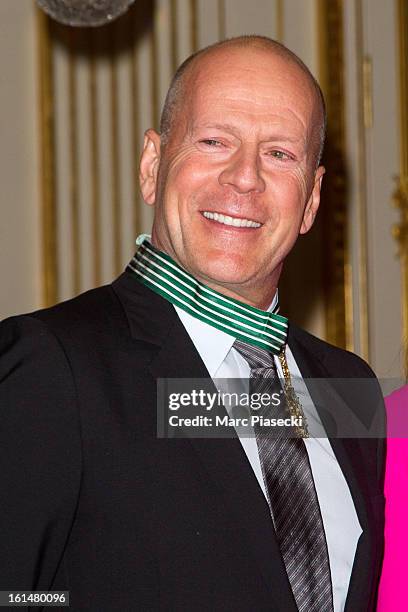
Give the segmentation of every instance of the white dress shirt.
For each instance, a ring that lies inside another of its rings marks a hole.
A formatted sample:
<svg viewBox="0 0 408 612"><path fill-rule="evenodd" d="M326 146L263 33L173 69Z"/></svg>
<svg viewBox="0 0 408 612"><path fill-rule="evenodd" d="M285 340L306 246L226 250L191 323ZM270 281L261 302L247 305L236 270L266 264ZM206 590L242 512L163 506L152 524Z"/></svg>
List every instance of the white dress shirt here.
<svg viewBox="0 0 408 612"><path fill-rule="evenodd" d="M356 513L349 488L322 426L319 417L292 353L286 346L286 358L296 393L302 405L310 429L317 433L320 427L322 437L308 438L304 440L309 457L322 516L327 542L333 589L334 612L342 612L344 608L357 544L362 531ZM175 306L176 311L219 391L226 392L227 379L240 378L248 380L250 375L250 367L246 360L233 347L235 338L193 317ZM266 491L255 437L239 437L240 441L260 486L266 498ZM283 376L279 360L275 357L275 361L279 376ZM273 309L276 298L269 309Z"/></svg>

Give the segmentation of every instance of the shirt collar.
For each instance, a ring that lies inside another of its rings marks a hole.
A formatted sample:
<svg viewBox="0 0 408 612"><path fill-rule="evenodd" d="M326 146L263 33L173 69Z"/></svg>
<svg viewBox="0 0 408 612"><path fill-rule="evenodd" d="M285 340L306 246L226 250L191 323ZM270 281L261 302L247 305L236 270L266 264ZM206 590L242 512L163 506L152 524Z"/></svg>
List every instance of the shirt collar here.
<svg viewBox="0 0 408 612"><path fill-rule="evenodd" d="M194 317L175 305L174 307L179 317L203 361L211 377L213 378L231 349L236 338ZM267 311L272 312L278 302L278 291L276 291L274 298Z"/></svg>

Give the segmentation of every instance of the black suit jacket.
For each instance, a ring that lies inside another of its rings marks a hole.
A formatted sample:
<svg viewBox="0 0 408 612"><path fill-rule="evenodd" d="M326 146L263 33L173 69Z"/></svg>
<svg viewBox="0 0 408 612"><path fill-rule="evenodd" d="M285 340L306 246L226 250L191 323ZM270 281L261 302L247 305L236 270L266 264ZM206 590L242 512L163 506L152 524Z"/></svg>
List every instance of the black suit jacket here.
<svg viewBox="0 0 408 612"><path fill-rule="evenodd" d="M124 272L112 285L96 289L56 307L4 321L0 327L0 475L2 486L0 501L0 590L70 590L71 610L100 612L142 610L265 612L295 612L296 608L278 548L267 504L238 439L158 439L156 435L156 378L161 377L209 377L204 365L172 306ZM382 482L384 455L382 440L333 440L332 444L351 491L363 532L357 549L346 608L348 612L373 610L382 554L383 514ZM358 357L333 347L291 325L289 343L303 376L372 377L372 371ZM373 409L369 406L352 406L369 420Z"/></svg>

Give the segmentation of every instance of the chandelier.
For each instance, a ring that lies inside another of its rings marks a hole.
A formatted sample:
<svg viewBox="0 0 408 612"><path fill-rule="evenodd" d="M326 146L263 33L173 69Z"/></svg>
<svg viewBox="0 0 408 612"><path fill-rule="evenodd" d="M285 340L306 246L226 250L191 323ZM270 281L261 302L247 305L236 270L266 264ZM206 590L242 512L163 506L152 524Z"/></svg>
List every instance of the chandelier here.
<svg viewBox="0 0 408 612"><path fill-rule="evenodd" d="M38 5L51 17L62 24L73 26L100 26L110 22L125 13L134 0L37 0Z"/></svg>

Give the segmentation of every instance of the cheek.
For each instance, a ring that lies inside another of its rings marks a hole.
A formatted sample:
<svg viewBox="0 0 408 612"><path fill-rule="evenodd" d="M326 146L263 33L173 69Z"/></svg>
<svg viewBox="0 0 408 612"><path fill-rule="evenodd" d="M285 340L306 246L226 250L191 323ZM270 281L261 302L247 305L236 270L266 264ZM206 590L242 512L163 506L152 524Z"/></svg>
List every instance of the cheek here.
<svg viewBox="0 0 408 612"><path fill-rule="evenodd" d="M294 215L294 212L298 210L301 213L307 200L307 193L308 189L306 176L302 169L298 168L290 171L277 173L271 177L270 184L271 191L274 192L275 198L282 216Z"/></svg>
<svg viewBox="0 0 408 612"><path fill-rule="evenodd" d="M192 199L203 189L210 179L210 172L204 161L196 158L199 156L193 154L190 150L186 150L174 157L168 165L165 178L163 182L163 192L164 198L170 198L173 202L175 199L182 203Z"/></svg>
<svg viewBox="0 0 408 612"><path fill-rule="evenodd" d="M199 208L198 203L200 194L203 189L203 183L197 180L194 170L189 163L181 165L174 165L170 171L164 184L159 201L161 222L169 233L173 236L172 240L180 239L182 235L190 233L192 224L196 221L194 211Z"/></svg>

